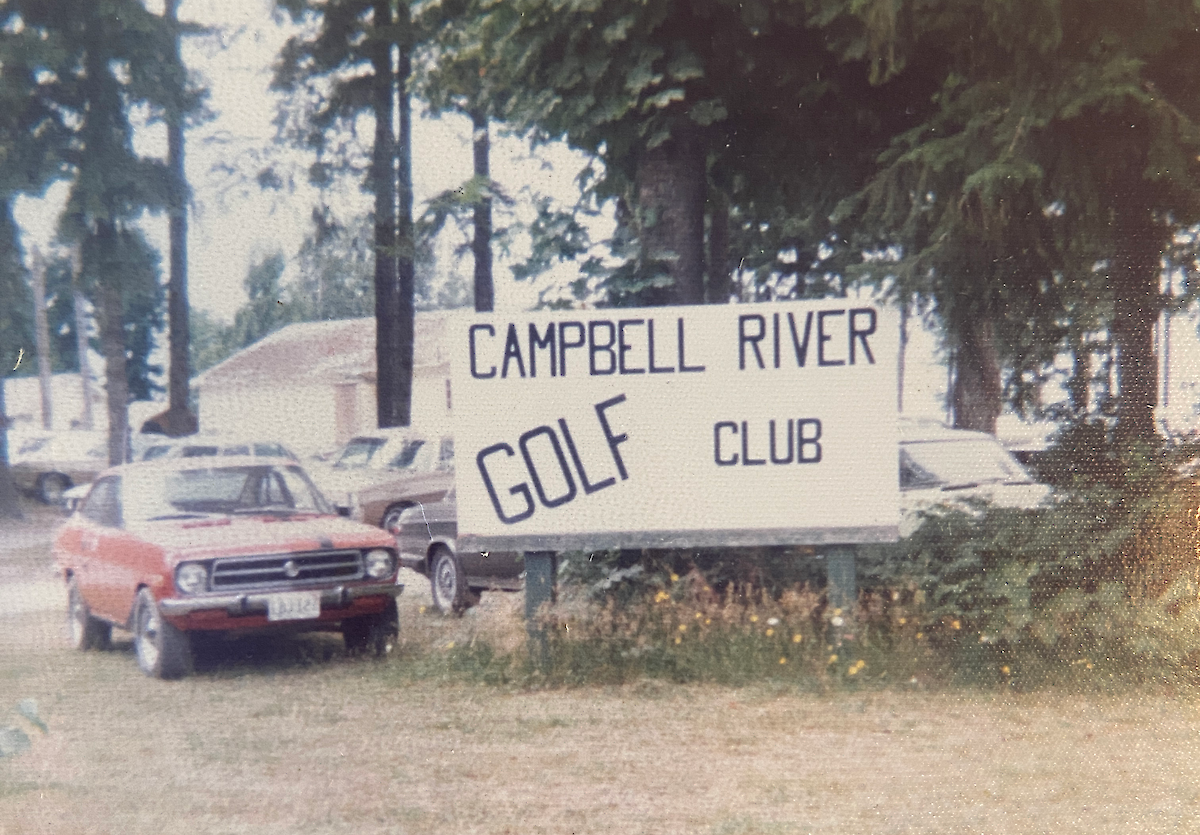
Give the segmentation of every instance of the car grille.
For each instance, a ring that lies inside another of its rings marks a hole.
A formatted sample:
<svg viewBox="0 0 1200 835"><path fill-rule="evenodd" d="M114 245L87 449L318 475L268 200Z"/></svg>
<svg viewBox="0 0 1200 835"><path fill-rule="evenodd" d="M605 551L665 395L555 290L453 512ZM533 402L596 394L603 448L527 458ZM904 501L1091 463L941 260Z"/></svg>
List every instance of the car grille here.
<svg viewBox="0 0 1200 835"><path fill-rule="evenodd" d="M214 561L211 577L212 591L266 587L300 586L323 581L359 580L363 575L361 553L356 550L283 554L264 557L227 558Z"/></svg>

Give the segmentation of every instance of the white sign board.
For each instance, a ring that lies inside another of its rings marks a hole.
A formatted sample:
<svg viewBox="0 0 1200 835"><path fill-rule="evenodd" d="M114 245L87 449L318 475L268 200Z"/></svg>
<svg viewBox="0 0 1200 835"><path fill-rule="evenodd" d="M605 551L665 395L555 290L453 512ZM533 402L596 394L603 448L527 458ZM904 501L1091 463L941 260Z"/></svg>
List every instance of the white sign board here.
<svg viewBox="0 0 1200 835"><path fill-rule="evenodd" d="M897 321L893 311L872 304L838 299L809 302L464 315L451 326L459 545L468 549L547 550L771 544L844 544L895 540L898 522L898 456L896 420Z"/></svg>

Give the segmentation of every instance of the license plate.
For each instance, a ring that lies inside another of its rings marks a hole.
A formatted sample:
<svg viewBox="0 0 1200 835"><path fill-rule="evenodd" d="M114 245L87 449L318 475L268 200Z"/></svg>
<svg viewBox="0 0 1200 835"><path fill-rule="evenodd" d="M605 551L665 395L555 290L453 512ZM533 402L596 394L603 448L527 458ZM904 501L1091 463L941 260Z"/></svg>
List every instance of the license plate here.
<svg viewBox="0 0 1200 835"><path fill-rule="evenodd" d="M268 621L317 619L320 614L320 591L311 592L284 592L267 595Z"/></svg>

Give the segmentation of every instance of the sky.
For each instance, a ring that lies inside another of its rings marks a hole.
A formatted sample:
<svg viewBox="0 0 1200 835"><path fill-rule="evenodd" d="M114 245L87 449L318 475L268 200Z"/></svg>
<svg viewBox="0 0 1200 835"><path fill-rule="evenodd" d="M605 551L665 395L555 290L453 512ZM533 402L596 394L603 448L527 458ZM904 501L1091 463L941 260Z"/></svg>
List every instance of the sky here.
<svg viewBox="0 0 1200 835"><path fill-rule="evenodd" d="M277 142L274 123L277 99L269 89L273 60L292 29L271 19L271 0L182 0L180 18L214 28L214 35L186 39L183 60L209 90L208 106L215 118L189 129L186 141L187 175L193 190L189 228L189 300L192 306L228 322L246 299L242 283L251 264L281 250L294 271L297 251L307 232L317 191L301 182L293 193L270 193L221 171L222 164L272 152L303 166L305 159ZM427 118L420 113L420 103L414 100L413 194L418 215L427 199L468 179L471 173L470 124L464 117ZM535 159L523 141L493 134L492 173L507 193L517 195L524 187L571 202L576 194L574 179L585 160L564 146L541 147ZM916 327L910 335L903 412L924 417L945 417L946 369L938 362L936 337ZM1171 406L1162 412L1174 426L1184 428L1196 425L1197 380L1200 376L1200 348L1194 316L1178 316L1172 330ZM59 183L41 199L22 198L14 208L27 254L35 244L45 252L51 248L55 225L67 188ZM514 281L500 258L495 273L497 311L525 310L537 303L537 290L563 275L546 277L539 285ZM134 140L143 155L166 157L166 129L161 124L142 127ZM166 217L144 218L143 229L167 259ZM355 187L341 194L339 206L365 212L369 198ZM253 172L257 166L247 161L241 168Z"/></svg>

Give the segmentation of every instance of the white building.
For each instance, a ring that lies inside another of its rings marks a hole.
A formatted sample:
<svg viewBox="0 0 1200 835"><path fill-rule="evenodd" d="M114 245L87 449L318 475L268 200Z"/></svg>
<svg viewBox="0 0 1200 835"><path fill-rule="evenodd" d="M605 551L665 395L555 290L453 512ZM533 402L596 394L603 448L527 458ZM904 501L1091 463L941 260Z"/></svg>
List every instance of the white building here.
<svg viewBox="0 0 1200 835"><path fill-rule="evenodd" d="M303 454L332 449L357 433L377 427L376 391L375 320L371 318L293 324L280 329L192 379L192 388L197 398L200 429L247 437L276 439ZM412 425L434 432L448 422L450 413L450 365L445 343L447 313L433 312L416 314L412 404Z"/></svg>

